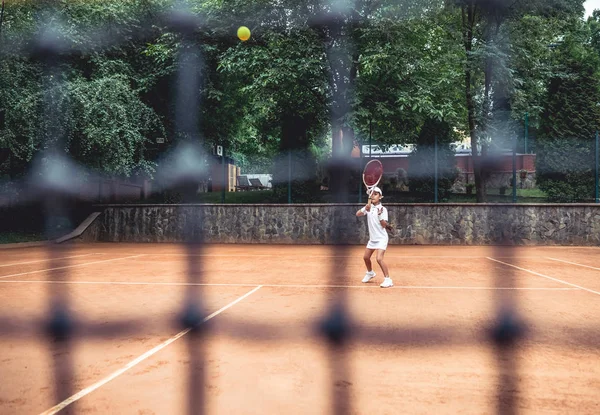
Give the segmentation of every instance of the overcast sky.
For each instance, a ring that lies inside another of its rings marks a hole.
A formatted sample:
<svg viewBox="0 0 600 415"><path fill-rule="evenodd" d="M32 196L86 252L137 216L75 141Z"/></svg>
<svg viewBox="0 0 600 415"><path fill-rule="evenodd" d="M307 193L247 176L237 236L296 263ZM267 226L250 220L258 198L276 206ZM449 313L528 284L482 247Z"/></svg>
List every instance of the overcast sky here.
<svg viewBox="0 0 600 415"><path fill-rule="evenodd" d="M586 10L585 18L586 16L586 18L591 15L595 8L596 9L600 9L600 0L587 0L584 5Z"/></svg>

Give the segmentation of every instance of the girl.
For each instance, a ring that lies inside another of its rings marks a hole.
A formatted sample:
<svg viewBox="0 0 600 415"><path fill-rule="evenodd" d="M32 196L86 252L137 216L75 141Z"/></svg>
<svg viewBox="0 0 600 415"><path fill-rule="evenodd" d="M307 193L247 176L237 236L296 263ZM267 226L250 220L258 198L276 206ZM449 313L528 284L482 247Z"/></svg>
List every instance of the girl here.
<svg viewBox="0 0 600 415"><path fill-rule="evenodd" d="M377 250L377 261L384 275L384 280L379 287L388 288L393 286L393 282L389 275L389 271L387 266L384 261L384 255L387 248L389 237L386 229L388 226L388 213L386 208L381 204L382 192L380 188L374 187L369 198L368 204L356 212L356 217L367 216L367 220L369 232L369 241L366 247L363 258L368 272L362 280L363 283L367 283L377 275L372 269L371 256Z"/></svg>

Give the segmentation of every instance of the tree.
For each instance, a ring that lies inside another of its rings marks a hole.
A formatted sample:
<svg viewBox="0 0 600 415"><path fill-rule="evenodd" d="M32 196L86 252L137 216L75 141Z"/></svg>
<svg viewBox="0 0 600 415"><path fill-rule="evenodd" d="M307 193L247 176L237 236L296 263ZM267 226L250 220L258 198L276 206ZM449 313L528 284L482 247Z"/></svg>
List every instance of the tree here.
<svg viewBox="0 0 600 415"><path fill-rule="evenodd" d="M141 46L135 35L136 28L150 11L151 1L140 0L135 2L120 1L102 5L92 2L71 2L63 8L55 8L52 3L24 2L7 5L3 37L0 41L7 58L0 63L0 108L6 108L5 127L0 133L0 141L7 150L3 155L8 161L9 174L13 177L24 173L35 156L58 139L62 140L60 146L70 157L86 166L103 172L128 176L137 171L152 174L153 166L147 159L146 148L152 139L165 134L162 125L155 112L142 101L141 92L151 84L151 76L139 76L146 70L139 53ZM59 39L69 52L61 55L52 70L34 55L28 55L40 34L49 28L37 24L37 16L53 13L53 21L62 23L54 28ZM105 18L109 20L113 37L108 47L97 44L94 33L96 23L105 22ZM46 110L51 110L55 116L47 116Z"/></svg>
<svg viewBox="0 0 600 415"><path fill-rule="evenodd" d="M371 133L378 144L414 143L423 124L428 120L444 120L454 127L464 130L466 115L464 89L460 87L462 72L461 47L452 13L447 10L437 9L419 18L406 21L390 19L375 21L363 29L360 46L359 77L357 81L354 127L363 139Z"/></svg>
<svg viewBox="0 0 600 415"><path fill-rule="evenodd" d="M537 183L541 189L547 192L550 200L564 202L592 199L594 194L594 136L600 124L600 109L598 105L600 101L600 56L588 41L591 37L589 27L585 27L580 20L572 20L575 30L566 35L556 51L561 70L550 79L546 101L541 123L541 130L538 140L538 156L536 160Z"/></svg>
<svg viewBox="0 0 600 415"><path fill-rule="evenodd" d="M228 50L223 54L219 66L222 74L239 88L239 93L233 96L244 111L235 136L239 136L249 132L255 132L252 137L257 149L257 142L276 151L273 182L278 186L285 186L287 190L289 156L288 152L292 151L293 174L309 187L308 182L316 182L314 163L314 158L309 150L310 146L322 138L327 125L326 110L326 87L322 73L322 50L312 31L296 29L294 36L268 31L262 34L259 45L241 44ZM237 140L236 148L240 148L245 141ZM305 194L314 194L314 188Z"/></svg>
<svg viewBox="0 0 600 415"><path fill-rule="evenodd" d="M342 2L325 2L313 0L217 1L190 0L185 2L194 15L174 21L160 17L175 11L170 0L111 0L102 3L76 0L54 9L60 38L71 52L60 63L61 82L51 92L63 106L56 125L70 133L67 138L69 155L90 167L107 166L107 171L131 174L140 169L151 171L153 162L176 141L176 118L187 111L176 110L173 101L181 52L198 59L199 81L193 91L201 100L189 115L198 120L198 139L210 146L221 143L229 154L273 159L292 150L303 157L314 157L317 148L332 146L335 154L347 156L355 138L365 139L371 125L378 144L415 143L428 123L445 121L451 130L468 130L477 158L500 139L527 109L538 126L550 79L564 72L553 63L557 55L546 46L564 32L566 17L581 14L581 0L542 0L506 2L477 0L397 0ZM4 59L0 64L0 109L5 109L6 127L0 131L3 149L0 155L13 172L21 171L42 146L38 131L42 123L41 103L43 66L22 54L42 32L35 17L53 2L8 2L0 46ZM241 43L234 34L241 23L253 29L250 41ZM150 144L158 134L167 138L167 145L160 149ZM107 149L119 147L122 161ZM112 117L119 120L109 124L96 121ZM101 158L92 157L97 150Z"/></svg>
<svg viewBox="0 0 600 415"><path fill-rule="evenodd" d="M583 9L583 0L561 0L543 1L517 0L513 2L506 2L502 0L455 0L454 4L459 8L461 16L463 43L466 55L465 76L465 91L468 114L468 129L471 141L477 199L478 203L486 200L485 171L484 160L494 132L492 128L498 106L493 105L511 96L514 83L513 73L510 67L507 53L510 49L510 40L505 35L509 33L504 30L508 23L530 14L549 17L556 16L582 15Z"/></svg>

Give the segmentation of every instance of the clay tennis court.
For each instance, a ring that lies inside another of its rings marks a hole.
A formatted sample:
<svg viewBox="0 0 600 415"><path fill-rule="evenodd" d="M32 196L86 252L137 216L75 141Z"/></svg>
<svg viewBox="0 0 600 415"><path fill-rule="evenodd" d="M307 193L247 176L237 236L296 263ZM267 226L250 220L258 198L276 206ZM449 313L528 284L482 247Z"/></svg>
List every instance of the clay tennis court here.
<svg viewBox="0 0 600 415"><path fill-rule="evenodd" d="M467 414L502 413L503 404L517 414L561 413L594 414L600 412L600 249L577 247L464 247L392 246L385 255L396 287L381 290L381 270L371 284L359 283L364 274L362 247L239 245L209 245L191 253L181 244L77 244L56 247L50 262L47 247L0 249L0 414L77 413L146 414L185 413L198 404L206 414L293 414L346 412L360 414ZM513 302L528 331L511 352L499 352L486 334L497 314L497 304L502 299ZM40 331L52 298L66 294L71 314L81 325L68 349L53 343ZM346 347L333 348L316 328L334 303L345 301L353 329ZM200 298L204 316L209 316L203 336L194 336L175 324L182 312L187 294ZM62 370L70 377L66 385L56 385L56 374ZM190 278L190 260L199 267L199 278ZM59 401L59 394L71 399Z"/></svg>

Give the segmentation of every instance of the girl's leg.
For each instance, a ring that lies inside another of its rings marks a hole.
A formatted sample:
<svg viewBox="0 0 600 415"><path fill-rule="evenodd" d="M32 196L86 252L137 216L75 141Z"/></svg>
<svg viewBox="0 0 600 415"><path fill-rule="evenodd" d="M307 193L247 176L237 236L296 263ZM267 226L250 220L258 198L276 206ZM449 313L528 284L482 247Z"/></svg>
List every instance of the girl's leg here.
<svg viewBox="0 0 600 415"><path fill-rule="evenodd" d="M385 262L384 261L385 250L378 250L377 253L377 261L383 272L384 276L385 277L389 277L389 271L387 266Z"/></svg>
<svg viewBox="0 0 600 415"><path fill-rule="evenodd" d="M372 270L372 266L371 257L374 251L373 249L366 248L364 252L363 259L364 261L368 272L371 272Z"/></svg>

